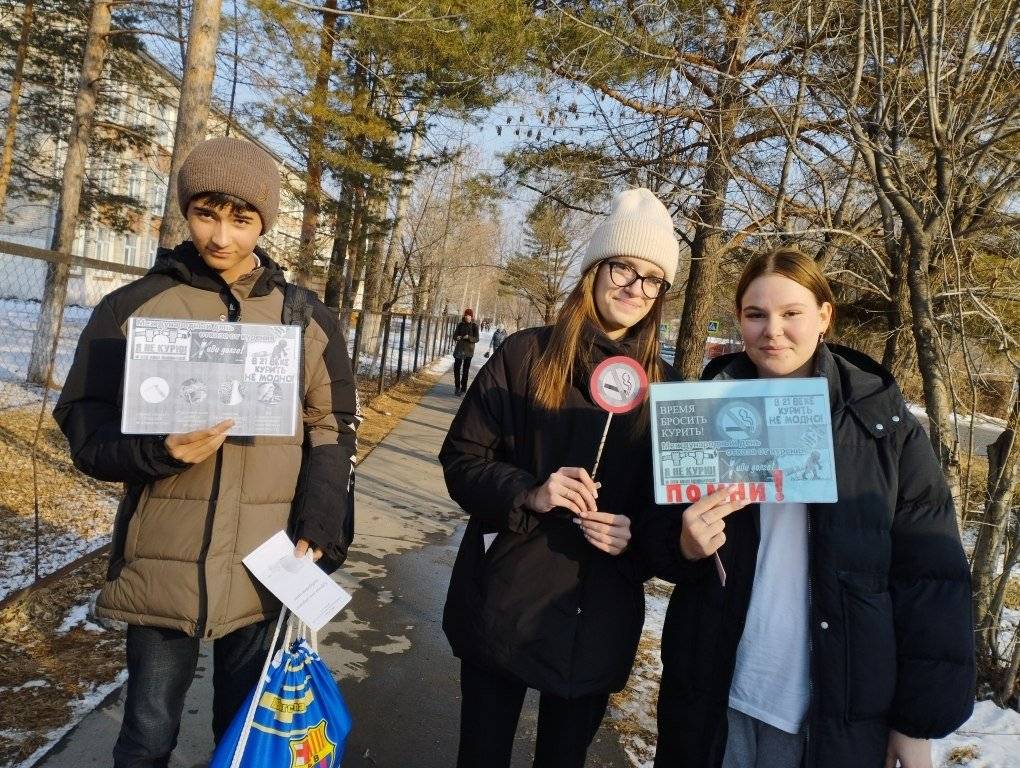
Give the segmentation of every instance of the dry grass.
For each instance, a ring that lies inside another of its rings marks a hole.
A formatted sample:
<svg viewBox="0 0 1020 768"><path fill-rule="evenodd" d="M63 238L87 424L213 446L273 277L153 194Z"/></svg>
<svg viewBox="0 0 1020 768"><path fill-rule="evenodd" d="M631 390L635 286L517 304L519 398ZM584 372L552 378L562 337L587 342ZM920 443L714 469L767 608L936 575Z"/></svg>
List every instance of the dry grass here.
<svg viewBox="0 0 1020 768"><path fill-rule="evenodd" d="M122 632L90 632L79 626L62 635L56 632L72 609L87 602L102 585L106 566L105 557L86 562L72 574L0 610L0 669L4 669L0 692L0 765L16 764L28 758L49 740L49 733L74 719L76 702L99 686L110 684L123 668L124 642ZM112 519L110 501L119 491L118 486L96 482L76 471L69 461L66 442L52 421L47 418L40 446L40 505L46 525L42 540L70 531L89 538L108 531ZM5 548L27 550L25 521L33 515L33 497L29 453L37 411L19 410L0 412L0 487L4 488L0 510L0 541ZM416 405L441 376L421 372L367 402L359 437L359 460L363 460ZM13 691L31 681L31 686Z"/></svg>
<svg viewBox="0 0 1020 768"><path fill-rule="evenodd" d="M947 755L943 764L945 766L965 765L980 757L980 751L976 746L970 745L966 745L953 748Z"/></svg>

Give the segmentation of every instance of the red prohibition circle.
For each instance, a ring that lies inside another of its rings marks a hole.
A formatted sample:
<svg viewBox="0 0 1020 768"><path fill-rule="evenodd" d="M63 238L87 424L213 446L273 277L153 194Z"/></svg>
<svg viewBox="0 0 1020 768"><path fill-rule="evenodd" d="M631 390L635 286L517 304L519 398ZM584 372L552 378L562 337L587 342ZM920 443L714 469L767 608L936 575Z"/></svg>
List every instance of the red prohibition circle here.
<svg viewBox="0 0 1020 768"><path fill-rule="evenodd" d="M635 360L626 356L613 356L602 361L592 373L589 384L591 397L603 410L615 414L624 414L640 406L648 392L648 381L645 369ZM609 382L605 379L617 368L625 370L621 372L631 374L638 385L629 391L617 386L623 382L617 381ZM603 389L617 390L618 395L610 396Z"/></svg>

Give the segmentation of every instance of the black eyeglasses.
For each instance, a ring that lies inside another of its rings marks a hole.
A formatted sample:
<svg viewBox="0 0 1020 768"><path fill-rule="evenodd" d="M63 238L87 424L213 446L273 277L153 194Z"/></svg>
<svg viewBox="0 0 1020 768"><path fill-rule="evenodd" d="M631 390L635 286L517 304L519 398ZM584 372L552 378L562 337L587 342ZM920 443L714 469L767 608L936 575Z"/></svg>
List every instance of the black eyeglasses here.
<svg viewBox="0 0 1020 768"><path fill-rule="evenodd" d="M670 287L670 283L662 278L654 276L642 276L632 267L625 263L611 260L606 262L609 268L611 280L618 287L629 287L636 281L640 281L642 292L648 299L654 299L664 294Z"/></svg>

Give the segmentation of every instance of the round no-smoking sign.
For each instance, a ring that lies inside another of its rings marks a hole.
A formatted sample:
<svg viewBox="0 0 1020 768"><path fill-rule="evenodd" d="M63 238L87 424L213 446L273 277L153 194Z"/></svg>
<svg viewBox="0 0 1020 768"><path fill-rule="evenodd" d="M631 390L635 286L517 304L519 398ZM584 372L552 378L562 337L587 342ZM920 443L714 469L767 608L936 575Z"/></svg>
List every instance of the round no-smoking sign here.
<svg viewBox="0 0 1020 768"><path fill-rule="evenodd" d="M590 382L590 390L593 400L604 410L612 414L625 414L641 405L648 390L648 378L642 366L634 359L624 356L614 356L604 360L593 371Z"/></svg>

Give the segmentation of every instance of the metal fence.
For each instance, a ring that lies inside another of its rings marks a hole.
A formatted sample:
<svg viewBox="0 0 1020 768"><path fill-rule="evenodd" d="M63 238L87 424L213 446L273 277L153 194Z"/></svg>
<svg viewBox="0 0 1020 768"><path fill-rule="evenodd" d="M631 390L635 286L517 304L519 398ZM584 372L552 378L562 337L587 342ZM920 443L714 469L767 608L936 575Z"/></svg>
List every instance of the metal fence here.
<svg viewBox="0 0 1020 768"><path fill-rule="evenodd" d="M49 414L69 370L79 337L94 308L105 295L146 273L143 268L58 254L51 251L0 241L0 601L96 552L108 541L120 487L87 479L74 472L64 442ZM348 341L362 392L379 392L451 351L455 317L414 316L396 313L362 313L351 326ZM48 312L44 298L47 275L57 269L68 269L67 295L60 311ZM59 326L59 335L47 333L48 317Z"/></svg>
<svg viewBox="0 0 1020 768"><path fill-rule="evenodd" d="M400 380L440 356L452 352L454 330L459 318L453 315L443 316L416 315L396 312L380 313L362 312L357 318L351 342L352 360L359 379L371 378L376 384L376 391L380 393Z"/></svg>

